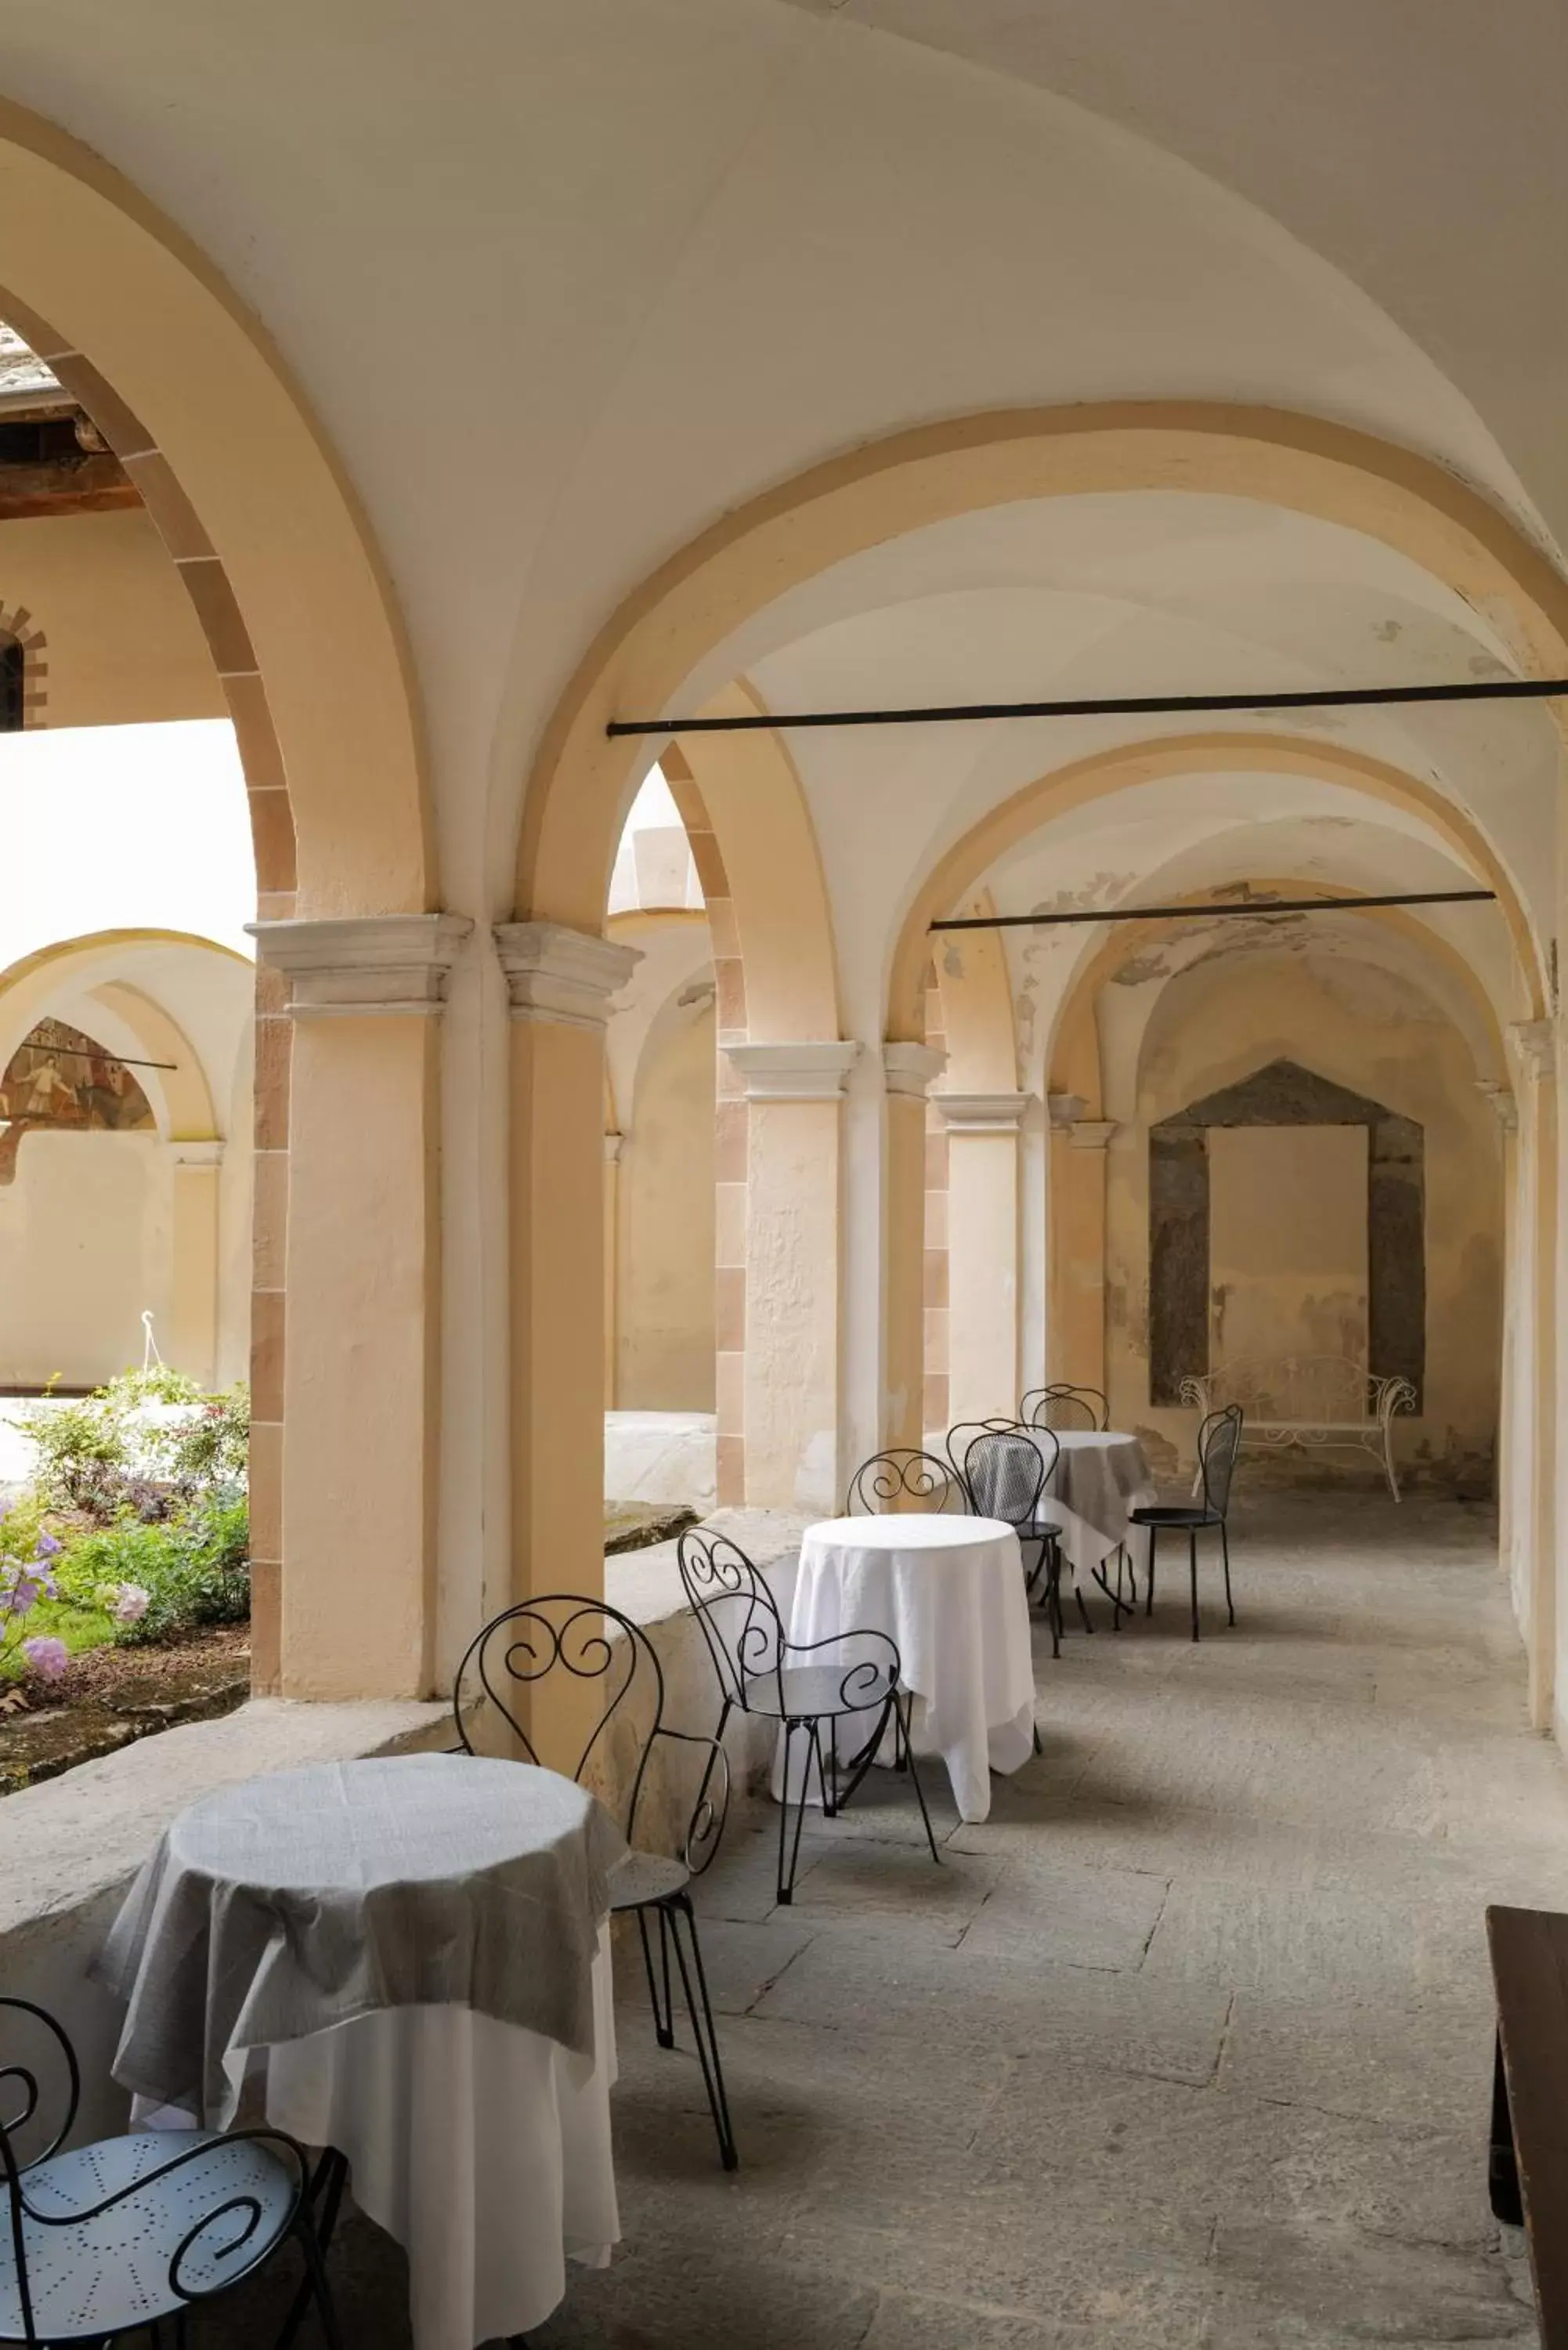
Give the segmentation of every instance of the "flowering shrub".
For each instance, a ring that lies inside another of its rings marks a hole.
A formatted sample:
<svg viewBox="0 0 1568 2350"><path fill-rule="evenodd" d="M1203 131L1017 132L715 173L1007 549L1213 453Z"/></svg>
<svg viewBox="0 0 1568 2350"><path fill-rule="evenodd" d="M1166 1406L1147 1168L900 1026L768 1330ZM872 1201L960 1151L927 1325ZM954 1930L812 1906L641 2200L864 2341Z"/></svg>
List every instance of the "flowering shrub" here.
<svg viewBox="0 0 1568 2350"><path fill-rule="evenodd" d="M36 1466L31 1485L0 1523L0 1682L61 1680L75 1648L163 1641L202 1626L243 1622L249 1615L247 1466L250 1399L244 1385L210 1396L183 1376L161 1367L125 1375L87 1399L48 1401L20 1416L19 1424L34 1442Z"/></svg>
<svg viewBox="0 0 1568 2350"><path fill-rule="evenodd" d="M0 1550L0 1667L19 1654L35 1675L45 1680L58 1679L65 1670L69 1658L63 1641L48 1636L24 1637L24 1627L40 1598L53 1600L58 1594L53 1565L63 1545L47 1532L37 1535L26 1560L16 1556L8 1546Z"/></svg>

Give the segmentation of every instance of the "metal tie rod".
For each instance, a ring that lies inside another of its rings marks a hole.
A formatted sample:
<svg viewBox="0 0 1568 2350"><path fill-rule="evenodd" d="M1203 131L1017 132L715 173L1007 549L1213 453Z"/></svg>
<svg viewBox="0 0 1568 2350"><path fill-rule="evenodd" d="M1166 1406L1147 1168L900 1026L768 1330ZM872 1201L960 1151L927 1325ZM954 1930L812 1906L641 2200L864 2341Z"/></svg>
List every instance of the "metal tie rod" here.
<svg viewBox="0 0 1568 2350"><path fill-rule="evenodd" d="M822 711L608 721L605 730L607 737L987 722L1032 718L1202 713L1473 702L1568 696L1568 679L1503 679L1306 691L1006 702L826 712Z"/></svg>
<svg viewBox="0 0 1568 2350"><path fill-rule="evenodd" d="M1208 920L1213 917L1251 917L1316 913L1410 905L1495 902L1495 891L1479 889L1395 893L1340 899L1263 899L1003 916L950 918L932 921L928 928L936 932L1150 920L1178 918Z"/></svg>

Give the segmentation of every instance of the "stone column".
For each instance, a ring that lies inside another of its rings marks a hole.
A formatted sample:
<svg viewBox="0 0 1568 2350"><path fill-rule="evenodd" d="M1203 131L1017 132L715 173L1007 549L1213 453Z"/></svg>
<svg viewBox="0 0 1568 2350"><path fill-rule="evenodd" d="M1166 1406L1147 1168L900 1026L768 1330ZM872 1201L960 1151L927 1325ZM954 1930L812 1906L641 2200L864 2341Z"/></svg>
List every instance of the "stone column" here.
<svg viewBox="0 0 1568 2350"><path fill-rule="evenodd" d="M880 1263L881 1327L878 1444L920 1446L924 1439L924 1312L926 1113L928 1087L945 1065L946 1055L927 1045L903 1041L884 1044L882 1051L885 1093L882 1129L882 1246Z"/></svg>
<svg viewBox="0 0 1568 2350"><path fill-rule="evenodd" d="M1015 1414L1019 1399L1020 1128L1031 1097L1022 1093L971 1094L940 1091L932 1097L948 1128L949 1423Z"/></svg>
<svg viewBox="0 0 1568 2350"><path fill-rule="evenodd" d="M1047 1374L1050 1381L1067 1381L1106 1391L1106 1367L1105 1314L1106 1223L1106 1149L1117 1128L1115 1121L1084 1119L1079 1097L1051 1097L1050 1213L1051 1237L1048 1270L1051 1306Z"/></svg>
<svg viewBox="0 0 1568 2350"><path fill-rule="evenodd" d="M742 1323L719 1331L720 1351L742 1354L741 1410L746 1505L832 1513L843 1490L844 1471L839 1441L842 1360L842 1121L845 1082L862 1048L854 1041L727 1044L722 1051L743 1084L747 1119L745 1221L739 1241L744 1267Z"/></svg>
<svg viewBox="0 0 1568 2350"><path fill-rule="evenodd" d="M1518 1103L1511 1087L1493 1080L1478 1080L1478 1089L1488 1100L1498 1120L1501 1155L1502 1239L1501 1260L1501 1339L1494 1482L1499 1516L1499 1560L1505 1572L1512 1566L1521 1497L1518 1490L1516 1453L1519 1390L1521 1317L1518 1201L1516 1195L1519 1178Z"/></svg>
<svg viewBox="0 0 1568 2350"><path fill-rule="evenodd" d="M509 992L511 1010L511 1185L513 1598L547 1590L597 1593L603 1576L604 1247L604 1030L611 1000L640 959L636 951L546 921L499 925L494 934Z"/></svg>
<svg viewBox="0 0 1568 2350"><path fill-rule="evenodd" d="M264 965L286 983L292 1028L285 1296L253 1356L257 1418L282 1420L281 1596L277 1681L286 1697L335 1699L425 1695L431 1689L439 1310L438 1035L450 967L472 924L462 918L436 914L270 921L251 925ZM264 1188L258 1179L257 1267L276 1254Z"/></svg>
<svg viewBox="0 0 1568 2350"><path fill-rule="evenodd" d="M1561 1681L1557 1668L1557 1452L1555 1425L1559 1202L1554 1024L1547 1019L1512 1025L1508 1034L1517 1073L1523 1179L1521 1183L1521 1257L1528 1267L1520 1304L1528 1303L1528 1342L1520 1363L1524 1466L1521 1493L1528 1498L1528 1572L1514 1591L1521 1609L1529 1664L1529 1696L1532 1724L1564 1738L1555 1694Z"/></svg>
<svg viewBox="0 0 1568 2350"><path fill-rule="evenodd" d="M618 1131L606 1131L603 1136L604 1335L604 1407L606 1411L615 1409L618 1388L618 1211L619 1167L625 1135Z"/></svg>
<svg viewBox="0 0 1568 2350"><path fill-rule="evenodd" d="M218 1335L219 1189L223 1154L223 1142L216 1139L173 1140L169 1146L172 1185L171 1327L167 1354L170 1363L210 1389L214 1385Z"/></svg>

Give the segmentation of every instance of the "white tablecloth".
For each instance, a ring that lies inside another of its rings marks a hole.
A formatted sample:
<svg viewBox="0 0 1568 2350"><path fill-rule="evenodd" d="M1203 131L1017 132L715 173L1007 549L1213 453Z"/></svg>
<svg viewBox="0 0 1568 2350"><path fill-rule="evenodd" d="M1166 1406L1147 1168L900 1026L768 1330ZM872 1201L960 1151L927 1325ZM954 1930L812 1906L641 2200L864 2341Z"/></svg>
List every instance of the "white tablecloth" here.
<svg viewBox="0 0 1568 2350"><path fill-rule="evenodd" d="M890 1636L900 1652L902 1685L918 1697L915 1747L942 1756L961 1816L967 1821L983 1821L991 1807L990 1773L1019 1770L1033 1752L1034 1693L1029 1617L1019 1543L1013 1530L999 1521L942 1514L895 1513L823 1522L806 1529L789 1625L791 1641L818 1641L846 1630L878 1630ZM841 1752L858 1742L854 1722L840 1737Z"/></svg>
<svg viewBox="0 0 1568 2350"><path fill-rule="evenodd" d="M1156 1500L1157 1494L1138 1438L1122 1431L1075 1430L1054 1432L1060 1451L1054 1476L1046 1487L1042 1513L1057 1525L1064 1556L1076 1575L1087 1577L1130 1537L1129 1513ZM1042 1431L1030 1431L1049 1468L1052 1440Z"/></svg>
<svg viewBox="0 0 1568 2350"><path fill-rule="evenodd" d="M619 2234L607 2098L617 2070L607 1922L592 1968L596 2051L589 2061L542 2034L452 2004L381 2010L303 2039L252 2054L255 2069L264 2069L266 2118L309 2147L335 2146L349 2162L353 2200L408 2251L411 2333L416 2350L464 2350L534 2330L566 2293L566 2258L604 2266ZM190 2126L197 2117L137 2102L132 2126Z"/></svg>

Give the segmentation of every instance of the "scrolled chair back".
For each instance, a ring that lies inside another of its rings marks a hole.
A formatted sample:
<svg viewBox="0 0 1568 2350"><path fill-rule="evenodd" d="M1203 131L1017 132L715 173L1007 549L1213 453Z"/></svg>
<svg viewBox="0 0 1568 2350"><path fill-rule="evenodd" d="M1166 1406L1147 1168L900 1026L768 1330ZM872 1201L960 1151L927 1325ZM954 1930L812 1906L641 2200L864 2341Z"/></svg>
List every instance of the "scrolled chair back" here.
<svg viewBox="0 0 1568 2350"><path fill-rule="evenodd" d="M961 1473L934 1455L919 1448L897 1447L875 1454L860 1465L848 1483L845 1515L878 1514L909 1507L941 1512L967 1512L967 1499Z"/></svg>
<svg viewBox="0 0 1568 2350"><path fill-rule="evenodd" d="M1013 1432L1021 1426L1021 1422L998 1416L977 1421L957 1424L947 1431L944 1440L944 1450L954 1475L964 1488L965 1507L972 1509L976 1506L965 1475L965 1460L970 1448L978 1437L983 1434Z"/></svg>
<svg viewBox="0 0 1568 2350"><path fill-rule="evenodd" d="M1020 1407L1021 1418L1032 1427L1054 1430L1102 1430L1109 1425L1108 1401L1103 1392L1093 1388L1061 1382L1025 1393Z"/></svg>
<svg viewBox="0 0 1568 2350"><path fill-rule="evenodd" d="M1006 1523L1025 1533L1035 1528L1047 1467L1035 1440L1019 1429L984 1430L969 1442L964 1456L964 1480L977 1514Z"/></svg>
<svg viewBox="0 0 1568 2350"><path fill-rule="evenodd" d="M636 1755L621 1824L628 1844L633 1842L650 1755L660 1738L707 1748L710 1753L684 1843L684 1858L695 1873L711 1860L722 1830L729 1793L729 1766L722 1746L670 1729L664 1721L665 1686L660 1661L644 1628L597 1596L563 1593L529 1598L498 1614L475 1636L459 1666L453 1687L454 1722L462 1751L471 1753L488 1707L531 1762L559 1769L579 1783L586 1783L597 1764L605 1768L618 1733ZM598 1686L587 1738L573 1756L542 1757L526 1719L526 1692L553 1675Z"/></svg>
<svg viewBox="0 0 1568 2350"><path fill-rule="evenodd" d="M734 1541L698 1527L680 1535L677 1548L678 1566L686 1597L708 1648L723 1699L736 1708L746 1709L748 1684L771 1677L781 1690L788 1641L777 1602L764 1575Z"/></svg>
<svg viewBox="0 0 1568 2350"><path fill-rule="evenodd" d="M1231 1404L1204 1419L1198 1434L1198 1453L1206 1506L1222 1518L1227 1513L1231 1484L1241 1447L1244 1419L1241 1405Z"/></svg>

